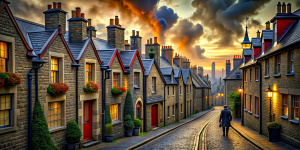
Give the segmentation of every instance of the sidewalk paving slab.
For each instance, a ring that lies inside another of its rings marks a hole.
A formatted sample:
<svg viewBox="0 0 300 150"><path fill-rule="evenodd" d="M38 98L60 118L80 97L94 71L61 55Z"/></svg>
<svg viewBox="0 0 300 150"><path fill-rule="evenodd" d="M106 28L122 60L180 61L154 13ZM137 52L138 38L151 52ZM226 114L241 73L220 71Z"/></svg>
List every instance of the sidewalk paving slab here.
<svg viewBox="0 0 300 150"><path fill-rule="evenodd" d="M266 150L264 149L277 150L283 149L290 150L297 150L297 149L289 145L282 142L270 142L268 138L268 137L265 136L260 134L257 132L245 126L242 126L241 123L241 119L238 119L236 118L232 120L231 125L234 130L244 137L250 142L260 148Z"/></svg>
<svg viewBox="0 0 300 150"><path fill-rule="evenodd" d="M115 149L113 150L122 149L130 149L144 144L151 140L168 133L190 122L199 118L209 112L215 109L213 108L210 109L196 114L195 114L185 119L179 121L179 123L174 123L158 129L153 131L149 131L146 135L140 136L125 137L120 139L118 139L118 141L114 143L105 143L105 142L91 147L85 148L82 149Z"/></svg>

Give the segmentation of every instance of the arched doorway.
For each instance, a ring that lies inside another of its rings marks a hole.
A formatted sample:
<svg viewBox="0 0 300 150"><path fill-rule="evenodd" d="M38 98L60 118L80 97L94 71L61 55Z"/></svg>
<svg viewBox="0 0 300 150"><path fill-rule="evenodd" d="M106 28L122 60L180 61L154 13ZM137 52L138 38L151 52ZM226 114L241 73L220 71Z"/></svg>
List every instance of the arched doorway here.
<svg viewBox="0 0 300 150"><path fill-rule="evenodd" d="M141 112L142 109L141 108L142 106L140 100L136 105L136 118L140 119L141 121L141 116L142 110Z"/></svg>
<svg viewBox="0 0 300 150"><path fill-rule="evenodd" d="M152 106L151 109L151 126L153 127L157 127L158 125L158 104L156 104Z"/></svg>

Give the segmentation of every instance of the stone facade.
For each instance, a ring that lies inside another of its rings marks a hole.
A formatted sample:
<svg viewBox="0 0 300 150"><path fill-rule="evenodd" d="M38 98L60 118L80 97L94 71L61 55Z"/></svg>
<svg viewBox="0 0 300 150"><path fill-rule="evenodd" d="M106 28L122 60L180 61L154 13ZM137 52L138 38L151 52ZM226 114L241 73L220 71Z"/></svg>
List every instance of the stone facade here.
<svg viewBox="0 0 300 150"><path fill-rule="evenodd" d="M157 62L157 64L160 64L160 51L161 53L160 48L160 44L156 43L152 44L146 44L145 47L145 54L147 59L149 56L150 49L152 48L155 53L155 59Z"/></svg>
<svg viewBox="0 0 300 150"><path fill-rule="evenodd" d="M177 112L179 111L176 108L176 85L166 85L165 88L165 101L166 99L165 104L165 119L166 125L167 125L171 124L177 121L177 117L178 117L176 113ZM174 95L173 92L173 87L174 89ZM174 112L173 110L174 108ZM180 107L180 104L179 105Z"/></svg>
<svg viewBox="0 0 300 150"><path fill-rule="evenodd" d="M58 9L51 9L44 12L43 12L45 15L45 28L46 30L53 29L57 29L58 25L60 24L62 28L62 33L65 34L66 32L66 14L68 13L62 10L57 8Z"/></svg>
<svg viewBox="0 0 300 150"><path fill-rule="evenodd" d="M119 27L120 26L111 25L109 26L107 26L107 40L109 44L116 48L116 49L120 51L125 49L124 44L124 36L125 28Z"/></svg>
<svg viewBox="0 0 300 150"><path fill-rule="evenodd" d="M186 92L185 91L186 96L185 100L186 104L186 117L191 115L194 114L194 102L193 97L192 78L190 72L189 73L189 77L187 78L187 82L185 86Z"/></svg>
<svg viewBox="0 0 300 150"><path fill-rule="evenodd" d="M184 113L185 109L184 108L186 107L184 101L185 93L186 89L184 85L182 74L183 73L180 73L180 77L178 79L178 84L179 82L178 87L179 93L178 102L178 106L179 120L184 119Z"/></svg>
<svg viewBox="0 0 300 150"><path fill-rule="evenodd" d="M138 36L130 36L131 42L130 40L131 48L132 49L136 50L140 53L138 54L142 54L142 37Z"/></svg>
<svg viewBox="0 0 300 150"><path fill-rule="evenodd" d="M87 20L83 19L85 18L81 18L75 17L77 18L72 18L68 20L69 22L69 38L70 42L81 42L81 41L86 39L87 37Z"/></svg>
<svg viewBox="0 0 300 150"><path fill-rule="evenodd" d="M204 102L203 96L204 90L203 92L203 88L196 88L194 85L193 88L193 92L194 90L193 94L194 106L193 108L196 113L196 111L199 112L204 110L204 106L203 102Z"/></svg>

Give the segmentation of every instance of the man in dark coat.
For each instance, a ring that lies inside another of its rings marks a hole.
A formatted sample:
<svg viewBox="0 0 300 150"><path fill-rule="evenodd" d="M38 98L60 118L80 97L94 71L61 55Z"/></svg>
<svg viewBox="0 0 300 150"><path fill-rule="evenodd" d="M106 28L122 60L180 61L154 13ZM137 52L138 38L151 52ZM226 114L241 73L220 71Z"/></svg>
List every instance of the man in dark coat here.
<svg viewBox="0 0 300 150"><path fill-rule="evenodd" d="M224 110L221 111L220 120L219 118L219 123L221 123L223 130L223 136L225 136L225 126L226 128L226 136L228 136L229 126L230 128L230 123L232 119L232 116L230 110L228 110L226 105L224 105Z"/></svg>

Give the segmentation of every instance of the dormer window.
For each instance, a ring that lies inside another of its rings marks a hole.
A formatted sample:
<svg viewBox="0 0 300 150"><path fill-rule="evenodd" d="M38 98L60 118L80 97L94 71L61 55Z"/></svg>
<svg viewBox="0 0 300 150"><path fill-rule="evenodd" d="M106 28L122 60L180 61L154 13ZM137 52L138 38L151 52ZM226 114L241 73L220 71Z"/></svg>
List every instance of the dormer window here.
<svg viewBox="0 0 300 150"><path fill-rule="evenodd" d="M236 73L236 78L240 78L240 73Z"/></svg>

